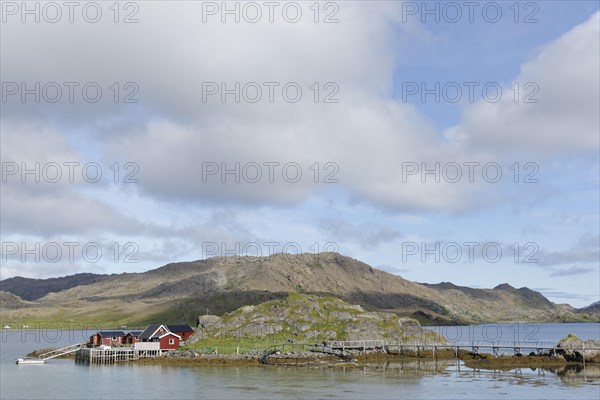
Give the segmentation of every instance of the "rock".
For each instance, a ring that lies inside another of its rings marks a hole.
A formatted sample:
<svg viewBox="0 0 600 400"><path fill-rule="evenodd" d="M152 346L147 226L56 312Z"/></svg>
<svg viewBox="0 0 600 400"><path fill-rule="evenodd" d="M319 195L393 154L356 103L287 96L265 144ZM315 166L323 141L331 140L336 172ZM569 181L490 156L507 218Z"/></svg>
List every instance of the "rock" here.
<svg viewBox="0 0 600 400"><path fill-rule="evenodd" d="M198 318L198 326L201 328L205 329L209 329L213 327L215 325L221 322L221 317L214 315L203 315Z"/></svg>
<svg viewBox="0 0 600 400"><path fill-rule="evenodd" d="M261 338L270 337L274 340L282 340L293 339L297 342L332 340L402 340L422 336L424 332L418 322L409 318L402 318L392 313L366 312L359 306L352 305L333 297L324 297L295 293L290 293L286 300L274 300L253 306L244 306L237 310L219 317L212 315L199 316L199 325L197 331L189 341L192 343L211 338Z"/></svg>
<svg viewBox="0 0 600 400"><path fill-rule="evenodd" d="M333 340L337 338L337 333L334 331L326 331L324 337L329 340Z"/></svg>
<svg viewBox="0 0 600 400"><path fill-rule="evenodd" d="M353 319L352 313L345 311L342 312L333 312L331 313L332 317L333 317L338 320L344 321Z"/></svg>
<svg viewBox="0 0 600 400"><path fill-rule="evenodd" d="M307 330L312 327L312 324L307 322L301 322L294 324L297 329L302 332Z"/></svg>
<svg viewBox="0 0 600 400"><path fill-rule="evenodd" d="M420 333L422 329L419 323L413 319L405 318L400 318L398 322L400 328L402 332L403 336L416 336Z"/></svg>
<svg viewBox="0 0 600 400"><path fill-rule="evenodd" d="M356 311L360 312L364 312L365 311L362 306L358 305L351 305L347 308L349 308Z"/></svg>
<svg viewBox="0 0 600 400"><path fill-rule="evenodd" d="M247 305L242 307L238 310L243 313L248 313L254 311L255 307L251 305Z"/></svg>
<svg viewBox="0 0 600 400"><path fill-rule="evenodd" d="M567 361L580 362L587 361L585 362L600 363L600 340L583 340L572 334L570 334L558 342L556 348L556 353L560 356L564 357Z"/></svg>

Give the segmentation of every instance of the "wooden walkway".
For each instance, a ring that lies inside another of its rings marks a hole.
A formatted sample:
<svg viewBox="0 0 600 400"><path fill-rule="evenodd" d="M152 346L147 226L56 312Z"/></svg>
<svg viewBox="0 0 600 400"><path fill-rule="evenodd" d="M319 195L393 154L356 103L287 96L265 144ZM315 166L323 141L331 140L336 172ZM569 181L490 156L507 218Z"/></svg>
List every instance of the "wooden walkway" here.
<svg viewBox="0 0 600 400"><path fill-rule="evenodd" d="M349 350L355 350L363 351L379 349L397 351L401 353L407 352L432 351L434 355L437 350L453 350L457 355L459 350L468 350L476 354L486 350L491 351L495 357L499 356L501 350L512 350L513 355L520 355L525 351L534 352L541 355L545 352L553 351L556 352L557 348L555 342L528 341L497 341L493 342L487 341L455 342L438 342L416 341L403 342L399 341L377 340L364 340L360 341L330 341L326 343L332 349L344 351ZM600 348L587 348L583 345L581 350L600 350ZM572 350L580 350L578 349L569 349Z"/></svg>
<svg viewBox="0 0 600 400"><path fill-rule="evenodd" d="M38 358L43 361L46 361L50 359L66 355L77 351L86 345L85 341L84 343L80 343L53 350L39 355Z"/></svg>

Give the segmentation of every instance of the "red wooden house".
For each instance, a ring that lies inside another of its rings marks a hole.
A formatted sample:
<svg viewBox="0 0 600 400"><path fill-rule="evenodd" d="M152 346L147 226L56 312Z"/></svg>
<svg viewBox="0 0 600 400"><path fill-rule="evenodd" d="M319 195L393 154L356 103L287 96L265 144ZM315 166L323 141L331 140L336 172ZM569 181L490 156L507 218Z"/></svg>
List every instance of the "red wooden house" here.
<svg viewBox="0 0 600 400"><path fill-rule="evenodd" d="M178 335L170 331L165 325L160 325L154 324L148 326L139 336L139 341L143 343L144 342L160 342L160 350L169 350L178 349L180 345L181 340L181 336Z"/></svg>
<svg viewBox="0 0 600 400"><path fill-rule="evenodd" d="M104 345L111 346L120 345L124 343L124 339L126 335L123 331L100 331L90 337L90 343L94 346Z"/></svg>
<svg viewBox="0 0 600 400"><path fill-rule="evenodd" d="M186 341L192 336L194 332L193 328L189 325L166 325L167 329L171 332L176 334L181 337L181 341Z"/></svg>

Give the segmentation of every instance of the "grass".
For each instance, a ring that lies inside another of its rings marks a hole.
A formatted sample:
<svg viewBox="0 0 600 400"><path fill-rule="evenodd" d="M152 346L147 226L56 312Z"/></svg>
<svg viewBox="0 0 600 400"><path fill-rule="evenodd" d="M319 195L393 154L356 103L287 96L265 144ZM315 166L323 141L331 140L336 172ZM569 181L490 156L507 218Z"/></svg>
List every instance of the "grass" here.
<svg viewBox="0 0 600 400"><path fill-rule="evenodd" d="M180 350L183 351L189 350L203 354L234 354L238 352L238 348L240 353L249 353L253 351L261 351L271 346L282 343L284 340L279 337L274 336L272 337L262 337L238 338L234 337L216 338L208 338L182 347Z"/></svg>

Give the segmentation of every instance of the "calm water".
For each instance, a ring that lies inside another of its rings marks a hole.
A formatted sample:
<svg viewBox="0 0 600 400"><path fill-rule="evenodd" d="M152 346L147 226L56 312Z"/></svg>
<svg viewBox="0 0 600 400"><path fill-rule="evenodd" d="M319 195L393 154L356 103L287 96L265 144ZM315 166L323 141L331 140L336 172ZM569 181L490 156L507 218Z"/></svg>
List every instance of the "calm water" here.
<svg viewBox="0 0 600 400"><path fill-rule="evenodd" d="M258 367L185 367L128 365L105 366L91 366L76 365L73 360L52 360L42 366L16 366L15 359L35 349L76 343L88 337L90 332L76 331L56 331L24 332L2 332L0 347L0 399L7 399L198 399L227 399L234 398L255 399L336 398L343 399L400 398L423 399L496 399L600 399L600 368L588 366L584 371L566 370L559 371L520 369L504 372L468 369L460 362L453 361L374 364L364 368L327 368L321 369ZM535 340L547 341L562 337L571 332L583 338L600 338L600 324L538 324ZM462 334L475 333L485 326L461 327ZM509 324L499 324L501 331L514 333ZM480 331L490 334L492 328Z"/></svg>
<svg viewBox="0 0 600 400"><path fill-rule="evenodd" d="M451 341L458 342L485 341L527 341L556 342L571 333L583 339L593 339L600 340L600 324L597 323L593 324L573 323L569 324L561 323L547 323L543 324L535 323L514 323L512 324L489 324L462 326L440 326L426 327L427 329L435 331Z"/></svg>

